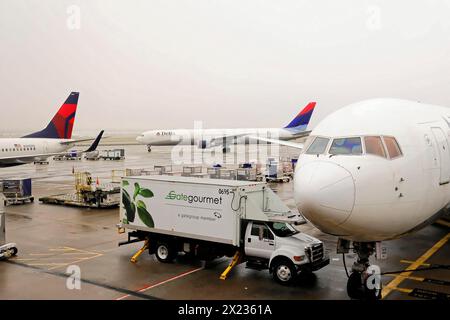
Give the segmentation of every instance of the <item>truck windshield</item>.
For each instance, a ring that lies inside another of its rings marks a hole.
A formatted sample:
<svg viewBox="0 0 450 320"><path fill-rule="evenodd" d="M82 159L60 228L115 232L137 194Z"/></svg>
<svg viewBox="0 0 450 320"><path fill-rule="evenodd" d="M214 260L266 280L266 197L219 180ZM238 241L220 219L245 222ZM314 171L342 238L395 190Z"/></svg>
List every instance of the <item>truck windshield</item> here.
<svg viewBox="0 0 450 320"><path fill-rule="evenodd" d="M285 223L277 222L267 222L267 224L276 236L281 237L288 237L293 235L299 233L296 229L289 224Z"/></svg>

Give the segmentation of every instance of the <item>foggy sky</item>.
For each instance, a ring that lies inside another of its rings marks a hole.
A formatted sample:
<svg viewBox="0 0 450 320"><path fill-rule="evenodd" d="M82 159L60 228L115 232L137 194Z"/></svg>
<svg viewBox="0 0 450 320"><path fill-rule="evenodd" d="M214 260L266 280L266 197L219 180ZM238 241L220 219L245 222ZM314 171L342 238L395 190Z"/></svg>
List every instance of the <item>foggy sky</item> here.
<svg viewBox="0 0 450 320"><path fill-rule="evenodd" d="M137 131L160 128L192 128L194 120L203 120L205 128L280 127L286 125L297 112L310 101L318 102L312 125L335 109L359 100L377 97L402 98L450 106L450 1L378 1L350 0L346 1L254 0L144 0L140 1L98 0L0 0L0 131L38 130L44 127L70 92L79 91L80 97L74 133L102 128L119 131ZM73 5L80 9L80 26L74 25Z"/></svg>

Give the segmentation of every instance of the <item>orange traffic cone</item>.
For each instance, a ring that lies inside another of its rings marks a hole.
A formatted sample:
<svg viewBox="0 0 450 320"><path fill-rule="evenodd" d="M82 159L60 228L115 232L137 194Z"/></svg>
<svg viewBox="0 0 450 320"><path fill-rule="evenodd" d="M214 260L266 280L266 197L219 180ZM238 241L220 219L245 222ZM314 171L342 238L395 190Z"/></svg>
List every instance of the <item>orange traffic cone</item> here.
<svg viewBox="0 0 450 320"><path fill-rule="evenodd" d="M98 176L96 181L97 187L100 183L99 180Z"/></svg>

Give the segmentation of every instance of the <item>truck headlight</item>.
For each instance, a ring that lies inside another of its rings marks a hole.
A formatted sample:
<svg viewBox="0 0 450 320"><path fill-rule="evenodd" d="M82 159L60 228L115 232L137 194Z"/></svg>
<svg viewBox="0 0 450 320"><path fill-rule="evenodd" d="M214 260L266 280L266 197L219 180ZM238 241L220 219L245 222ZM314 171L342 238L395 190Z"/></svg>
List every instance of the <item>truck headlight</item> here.
<svg viewBox="0 0 450 320"><path fill-rule="evenodd" d="M304 260L305 258L305 256L303 255L299 255L301 256L295 256L293 257L294 261L300 262Z"/></svg>

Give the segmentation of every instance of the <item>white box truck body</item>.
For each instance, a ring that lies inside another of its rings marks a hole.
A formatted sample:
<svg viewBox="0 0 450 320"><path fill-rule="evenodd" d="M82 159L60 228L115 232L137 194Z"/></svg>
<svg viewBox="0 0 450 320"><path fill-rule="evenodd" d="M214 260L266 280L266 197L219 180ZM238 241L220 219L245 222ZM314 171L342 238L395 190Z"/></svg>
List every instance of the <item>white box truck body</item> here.
<svg viewBox="0 0 450 320"><path fill-rule="evenodd" d="M257 269L268 268L272 272L282 261L290 267L292 276L302 269L317 270L330 262L324 254L323 242L297 231L291 224L302 218L298 215L293 213L265 183L241 181L168 176L140 176L122 178L120 217L118 228L134 230L128 235L139 240L150 240L150 253L155 253L158 259L163 262L172 261L178 252L183 251L207 259L225 255L231 256L237 251L241 251L250 265L257 265Z"/></svg>

